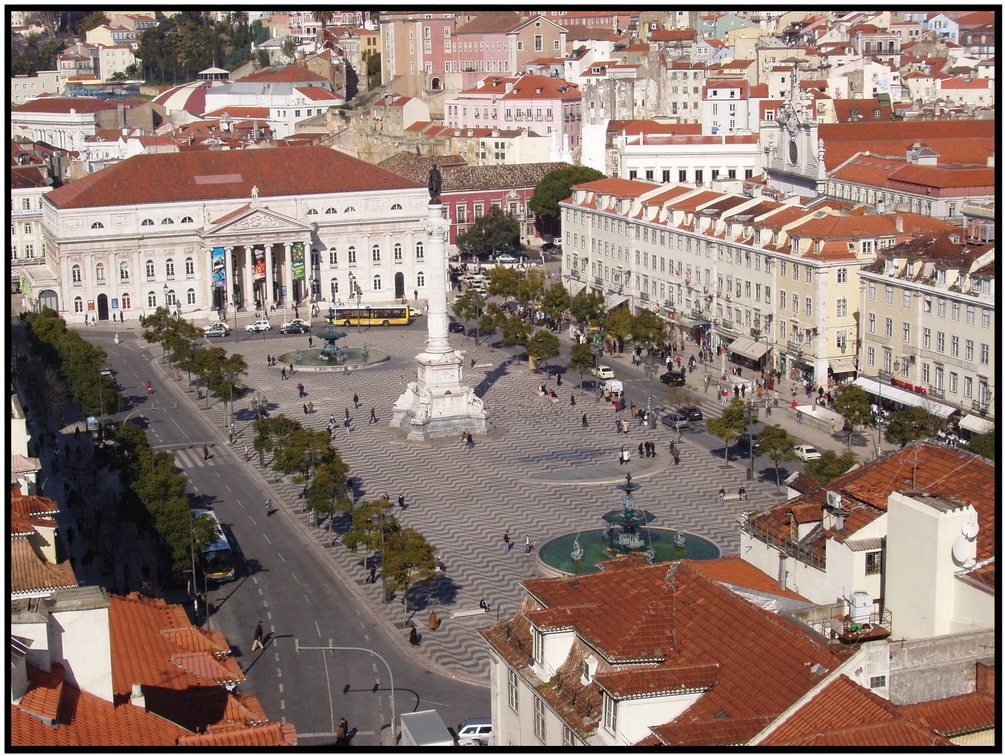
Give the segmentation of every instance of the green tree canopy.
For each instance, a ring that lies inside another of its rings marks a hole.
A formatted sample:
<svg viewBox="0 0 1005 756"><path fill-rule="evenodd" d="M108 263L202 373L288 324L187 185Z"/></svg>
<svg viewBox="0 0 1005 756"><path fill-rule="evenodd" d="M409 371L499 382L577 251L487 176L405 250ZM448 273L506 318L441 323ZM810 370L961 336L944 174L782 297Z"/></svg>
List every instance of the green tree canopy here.
<svg viewBox="0 0 1005 756"><path fill-rule="evenodd" d="M848 429L847 442L847 449L851 451L851 441L855 428L869 424L872 418L871 404L869 394L862 388L854 384L843 386L834 402L834 410L844 417Z"/></svg>
<svg viewBox="0 0 1005 756"><path fill-rule="evenodd" d="M635 343L647 349L652 349L664 343L666 339L666 322L661 318L649 310L644 309L629 322L629 331Z"/></svg>
<svg viewBox="0 0 1005 756"><path fill-rule="evenodd" d="M525 305L529 305L538 301L543 295L545 291L545 275L540 269L533 269L526 271L517 271L518 275L518 281L514 295L514 299L521 304Z"/></svg>
<svg viewBox="0 0 1005 756"><path fill-rule="evenodd" d="M857 462L855 455L850 451L846 450L840 456L832 450L823 451L820 459L807 462L804 469L807 475L820 483L825 484L851 469Z"/></svg>
<svg viewBox="0 0 1005 756"><path fill-rule="evenodd" d="M408 592L415 583L436 577L436 566L435 553L437 549L430 544L423 535L413 528L404 528L385 537L385 545L381 553L382 566L381 573L391 591L401 590L403 603L403 621L408 618Z"/></svg>
<svg viewBox="0 0 1005 756"><path fill-rule="evenodd" d="M721 417L709 420L706 424L707 431L711 434L721 438L726 442L725 451L725 466L728 466L729 443L739 435L747 431L747 415L743 401L738 398L733 398L725 408Z"/></svg>
<svg viewBox="0 0 1005 756"><path fill-rule="evenodd" d="M589 325L598 327L606 317L606 310L603 295L591 293L581 293L571 299L569 308L572 316L581 326Z"/></svg>
<svg viewBox="0 0 1005 756"><path fill-rule="evenodd" d="M511 297L516 298L521 278L521 272L514 268L496 266L488 269L486 273L487 282L486 287L490 294L505 300Z"/></svg>
<svg viewBox="0 0 1005 756"><path fill-rule="evenodd" d="M520 224L513 215L505 212L497 205L493 205L488 213L476 219L471 227L457 236L456 245L462 253L483 256L495 253L497 250L518 248L520 243Z"/></svg>
<svg viewBox="0 0 1005 756"><path fill-rule="evenodd" d="M929 414L923 407L910 406L891 413L886 426L885 438L889 443L899 445L902 449L907 443L934 435L931 425Z"/></svg>
<svg viewBox="0 0 1005 756"><path fill-rule="evenodd" d="M608 333L621 340L627 339L631 335L631 331L634 317L627 307L618 307L610 312L605 321L605 326Z"/></svg>
<svg viewBox="0 0 1005 756"><path fill-rule="evenodd" d="M574 370L580 373L580 388L582 388L583 379L585 374L595 365L595 357L590 347L589 343L576 343L572 345L570 352L570 360L566 367L570 370Z"/></svg>
<svg viewBox="0 0 1005 756"><path fill-rule="evenodd" d="M544 329L539 329L528 340L526 346L526 350L529 357L533 358L539 362L546 362L560 354L560 344L559 340L550 330Z"/></svg>
<svg viewBox="0 0 1005 756"><path fill-rule="evenodd" d="M765 426L759 434L760 447L757 453L767 455L773 462L776 474L776 491L780 490L780 474L779 467L780 463L797 459L794 450L796 439L778 424Z"/></svg>
<svg viewBox="0 0 1005 756"><path fill-rule="evenodd" d="M996 440L994 432L972 435L968 445L971 451L984 457L991 460L996 460Z"/></svg>
<svg viewBox="0 0 1005 756"><path fill-rule="evenodd" d="M560 280L548 288L540 298L541 310L546 317L557 319L561 318L565 312L569 309L571 299L567 290Z"/></svg>
<svg viewBox="0 0 1005 756"><path fill-rule="evenodd" d="M548 233L553 233L560 228L561 211L559 203L572 195L571 189L575 185L605 178L604 174L595 169L582 166L572 166L567 168L561 168L548 172L535 187L534 193L529 202L529 207L541 220L543 226Z"/></svg>

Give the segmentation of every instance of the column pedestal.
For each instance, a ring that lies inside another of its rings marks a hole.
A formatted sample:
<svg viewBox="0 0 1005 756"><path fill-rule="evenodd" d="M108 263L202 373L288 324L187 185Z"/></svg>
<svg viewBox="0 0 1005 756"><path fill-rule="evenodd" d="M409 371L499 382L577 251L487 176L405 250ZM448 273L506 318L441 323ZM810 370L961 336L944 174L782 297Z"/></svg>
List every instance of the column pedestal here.
<svg viewBox="0 0 1005 756"><path fill-rule="evenodd" d="M429 213L424 225L429 236L429 310L427 316L428 335L426 349L417 356L417 380L408 382L406 390L394 404L390 426L405 429L408 440L425 440L438 437L459 436L463 432L481 435L489 433L492 427L482 401L471 388L462 384L462 357L450 346L447 329L446 270L445 242L450 224L442 216L441 203L435 199L429 206Z"/></svg>

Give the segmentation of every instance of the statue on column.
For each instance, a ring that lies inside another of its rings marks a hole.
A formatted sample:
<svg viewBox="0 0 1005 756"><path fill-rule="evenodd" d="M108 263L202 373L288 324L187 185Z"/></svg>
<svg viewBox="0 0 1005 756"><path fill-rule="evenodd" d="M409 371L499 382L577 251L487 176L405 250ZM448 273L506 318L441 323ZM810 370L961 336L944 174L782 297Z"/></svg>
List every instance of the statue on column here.
<svg viewBox="0 0 1005 756"><path fill-rule="evenodd" d="M427 183L430 199L430 204L441 204L439 199L442 183L442 177L435 163L430 169Z"/></svg>

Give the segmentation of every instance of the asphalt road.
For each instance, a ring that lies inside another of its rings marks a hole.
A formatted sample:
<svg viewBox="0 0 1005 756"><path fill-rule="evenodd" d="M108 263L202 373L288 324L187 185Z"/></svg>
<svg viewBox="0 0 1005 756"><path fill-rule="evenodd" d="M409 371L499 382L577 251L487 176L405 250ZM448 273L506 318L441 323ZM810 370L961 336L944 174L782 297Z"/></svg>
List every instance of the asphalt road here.
<svg viewBox="0 0 1005 756"><path fill-rule="evenodd" d="M111 332L86 331L82 333L109 353L109 366L130 404L117 417L142 418L154 449L176 452L189 482L187 492L193 506L211 506L222 522L235 549L238 580L208 588L209 627L223 631L248 679L240 689L257 695L270 719L294 723L302 745L332 745L340 716L348 719L353 745L373 746L388 743L391 717L391 674L394 678L395 714L435 707L450 727L469 717L489 715L489 691L433 674L402 653L387 633L400 632L365 606L357 606L329 560L320 559L281 511L266 518L264 502L268 496L244 462L237 460L225 442L225 429L213 428L197 407L203 405L176 385L159 386L150 359L161 359L159 347L149 348L134 332L116 346ZM262 621L267 636L264 651L250 650L256 622ZM371 649L387 662L361 650L296 650L295 640L302 646L345 646ZM265 334L240 334L238 338L288 339L274 330ZM211 458L200 465L203 445L209 446ZM148 396L144 388L148 379L154 383L154 392Z"/></svg>

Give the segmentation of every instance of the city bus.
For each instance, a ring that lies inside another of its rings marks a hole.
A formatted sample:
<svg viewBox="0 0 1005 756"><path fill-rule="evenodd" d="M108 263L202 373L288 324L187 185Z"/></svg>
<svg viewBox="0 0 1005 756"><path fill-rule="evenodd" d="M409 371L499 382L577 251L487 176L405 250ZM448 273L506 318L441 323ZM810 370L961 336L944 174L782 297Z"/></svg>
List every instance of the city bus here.
<svg viewBox="0 0 1005 756"><path fill-rule="evenodd" d="M336 324L345 326L358 325L368 326L373 325L385 326L396 325L407 325L411 322L412 313L407 305L390 304L392 305L363 305L357 306L347 305L334 308L333 315L330 320Z"/></svg>
<svg viewBox="0 0 1005 756"><path fill-rule="evenodd" d="M208 518L215 527L216 538L200 548L200 567L207 581L222 582L232 581L236 579L233 554L231 547L215 513L209 510L198 510L192 516L196 518Z"/></svg>

